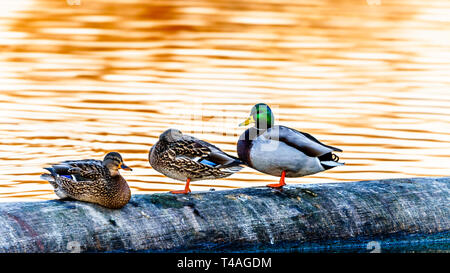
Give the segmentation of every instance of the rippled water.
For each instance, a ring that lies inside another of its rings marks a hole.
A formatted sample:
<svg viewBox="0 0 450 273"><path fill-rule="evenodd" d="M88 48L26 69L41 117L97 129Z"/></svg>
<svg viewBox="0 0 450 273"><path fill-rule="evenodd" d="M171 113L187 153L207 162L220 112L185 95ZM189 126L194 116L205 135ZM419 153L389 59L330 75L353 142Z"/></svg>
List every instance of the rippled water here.
<svg viewBox="0 0 450 273"><path fill-rule="evenodd" d="M214 143L230 153L235 154L235 142L244 129L236 126L247 117L252 104L264 102L272 106L278 122L312 134L325 143L342 148L341 158L347 166L303 178L288 179L288 183L330 182L413 176L447 176L450 163L450 1L383 0L317 1L251 0L247 1L219 0L110 1L102 0L0 0L0 201L34 200L56 198L49 183L39 179L43 167L64 159L101 158L107 151L119 151L134 172L121 172L130 183L133 193L144 193L184 188L182 183L166 178L150 168L147 159L148 151L161 132L172 127ZM263 185L278 180L247 168L228 179L194 182L191 190L223 189Z"/></svg>

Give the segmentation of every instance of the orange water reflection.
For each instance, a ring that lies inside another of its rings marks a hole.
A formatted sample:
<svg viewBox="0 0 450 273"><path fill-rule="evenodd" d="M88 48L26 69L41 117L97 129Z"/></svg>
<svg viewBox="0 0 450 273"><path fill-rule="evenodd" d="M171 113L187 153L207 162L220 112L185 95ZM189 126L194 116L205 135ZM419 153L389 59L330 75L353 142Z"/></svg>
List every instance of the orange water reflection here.
<svg viewBox="0 0 450 273"><path fill-rule="evenodd" d="M124 174L130 183L133 193L139 193L179 189L182 183L164 177L150 168L147 159L148 150L164 129L175 127L216 144L228 152L235 154L235 141L243 129L236 126L247 116L252 104L264 101L274 107L278 122L313 134L323 141L343 149L342 159L347 166L304 178L290 179L288 183L311 183L414 176L446 176L450 165L450 16L450 2L444 1L381 1L381 5L368 5L374 1L286 1L280 0L216 1L132 1L80 0L80 5L67 5L77 0L14 0L0 3L0 201L31 200L55 198L50 185L38 179L44 165L66 159L101 158L108 150L120 151L134 172ZM227 179L194 183L192 190L223 189L264 185L275 178L247 169Z"/></svg>

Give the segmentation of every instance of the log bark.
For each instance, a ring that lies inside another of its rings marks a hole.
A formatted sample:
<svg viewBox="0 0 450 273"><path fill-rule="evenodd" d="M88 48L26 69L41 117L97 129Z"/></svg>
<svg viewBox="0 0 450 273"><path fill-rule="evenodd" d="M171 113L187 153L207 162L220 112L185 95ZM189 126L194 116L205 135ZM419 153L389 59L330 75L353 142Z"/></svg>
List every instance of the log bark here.
<svg viewBox="0 0 450 273"><path fill-rule="evenodd" d="M120 210L107 209L97 205L83 202L54 200L39 202L0 203L0 252L24 252L28 253L53 252L270 252L450 252L450 177L377 180L341 183L289 185L281 190L260 187L221 191L195 192L189 195L174 195L169 193L134 195L129 203Z"/></svg>

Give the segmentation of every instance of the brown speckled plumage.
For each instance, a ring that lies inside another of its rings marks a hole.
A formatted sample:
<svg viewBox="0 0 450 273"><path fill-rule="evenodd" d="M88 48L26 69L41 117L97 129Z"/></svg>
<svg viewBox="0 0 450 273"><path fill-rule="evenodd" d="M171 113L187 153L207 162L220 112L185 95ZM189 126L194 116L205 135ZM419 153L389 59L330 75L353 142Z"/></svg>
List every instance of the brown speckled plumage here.
<svg viewBox="0 0 450 273"><path fill-rule="evenodd" d="M69 198L98 204L108 208L117 209L126 205L130 199L131 193L126 180L119 174L119 168L132 170L123 164L122 158L119 153L113 152L106 155L104 161L90 159L84 160L65 161L54 165L50 168L45 168L51 172L40 176L45 180L49 181L55 189L55 193L61 198Z"/></svg>
<svg viewBox="0 0 450 273"><path fill-rule="evenodd" d="M149 161L151 166L159 172L173 179L184 181L189 178L193 181L200 180L222 178L227 177L242 169L240 160L232 156L225 153L215 146L211 144L188 135L184 135L179 131L175 129L169 129L161 135L160 139L152 148L149 153Z"/></svg>

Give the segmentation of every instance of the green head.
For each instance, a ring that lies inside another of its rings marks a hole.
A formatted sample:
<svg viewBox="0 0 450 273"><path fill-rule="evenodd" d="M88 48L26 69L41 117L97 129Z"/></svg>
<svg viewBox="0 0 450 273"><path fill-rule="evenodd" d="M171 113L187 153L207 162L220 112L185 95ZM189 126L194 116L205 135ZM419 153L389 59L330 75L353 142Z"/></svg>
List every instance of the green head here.
<svg viewBox="0 0 450 273"><path fill-rule="evenodd" d="M247 120L240 124L239 126L246 126L250 124L255 124L256 129L263 129L265 130L271 128L274 124L274 116L271 109L270 108L267 104L262 103L258 104L257 104L252 108L250 116Z"/></svg>

